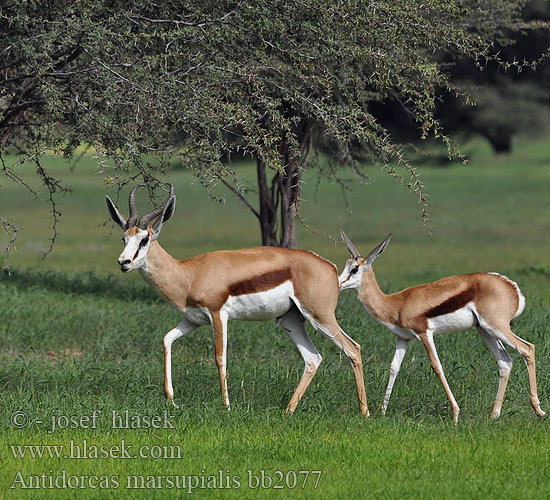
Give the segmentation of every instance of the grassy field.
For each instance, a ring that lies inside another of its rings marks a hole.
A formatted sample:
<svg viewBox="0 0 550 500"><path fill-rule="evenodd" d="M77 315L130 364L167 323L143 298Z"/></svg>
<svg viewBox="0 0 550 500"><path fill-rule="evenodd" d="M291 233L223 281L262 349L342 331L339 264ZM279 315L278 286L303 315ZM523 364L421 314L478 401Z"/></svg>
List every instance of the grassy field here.
<svg viewBox="0 0 550 500"><path fill-rule="evenodd" d="M452 424L446 397L419 344L410 346L385 417L379 411L395 342L393 335L369 319L351 291L342 294L337 313L342 327L362 345L367 393L372 415L368 420L359 416L349 363L331 343L312 332L312 338L325 359L294 417L282 413L302 373L303 361L282 330L271 322L230 324L228 372L232 412L226 412L221 404L210 329L204 327L174 344L173 369L178 411L167 404L162 391L162 337L181 317L147 288L137 273L120 275L115 262L122 248L119 229L109 225L103 197L107 192L91 158L85 158L72 173L57 157L47 163L74 188L74 195L62 199L62 233L51 256L39 260L49 237L47 207L7 181L1 183L0 214L13 218L20 227L18 250L11 259L12 276L0 276L0 381L2 390L1 425L0 498L173 498L177 492L169 487L174 475L200 498L465 498L544 498L550 495L549 421L539 421L529 405L526 369L518 353L500 421L488 421L497 388L497 368L493 357L474 331L438 337L436 343L450 384L462 410L458 427ZM365 253L392 231L393 241L374 266L383 289L388 292L452 274L484 270L500 272L517 281L527 298L527 307L513 329L537 346L538 389L543 409L550 410L550 344L547 339L550 322L550 149L542 142L520 141L511 156L494 157L481 142L466 147L474 159L469 167L420 168L431 195L430 206L434 236L426 235L413 197L380 170L372 168L370 186L356 187L349 197L352 214L346 211L337 186L324 181L315 193L315 177L307 175L301 212L308 223L335 237L342 226ZM228 195L225 203L212 202L185 170L175 170L171 176L179 200L174 218L164 227L160 241L173 256L184 258L209 250L258 245L259 230L246 209ZM319 252L342 267L347 255L344 248L301 228L299 246ZM161 428L113 429L112 412L119 416L148 417L159 416ZM238 167L243 179L253 183L253 166L245 164ZM71 444L82 452L87 445L89 459L70 458ZM43 489L23 489L35 475ZM120 458L121 446L137 458ZM51 448L20 448L26 445L47 445Z"/></svg>

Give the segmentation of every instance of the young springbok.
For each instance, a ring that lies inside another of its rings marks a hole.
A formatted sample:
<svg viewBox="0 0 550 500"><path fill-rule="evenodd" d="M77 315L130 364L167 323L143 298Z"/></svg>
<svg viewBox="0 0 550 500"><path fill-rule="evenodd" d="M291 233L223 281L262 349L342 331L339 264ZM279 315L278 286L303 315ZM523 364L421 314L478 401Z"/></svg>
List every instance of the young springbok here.
<svg viewBox="0 0 550 500"><path fill-rule="evenodd" d="M162 205L139 218L134 199L136 190L143 185L133 187L129 197L129 219L125 219L110 198L105 198L111 218L124 230L124 249L118 259L121 272L128 272L137 269L148 284L180 311L184 316L181 322L164 336L164 379L166 396L172 403L174 394L171 373L171 347L173 342L201 325L213 325L215 354L223 402L229 410L230 405L227 388L226 362L228 321L235 319L246 320L258 320L277 319L298 349L305 363L304 373L286 409L290 414L294 411L316 372L322 358L306 332L304 317L316 329L332 340L346 355L352 364L360 409L363 415L369 415L364 384L360 346L339 327L334 314L339 294L337 266L312 252L272 247L262 247L204 253L186 260L176 260L162 248L157 239L163 226L173 215L176 201L172 184L168 198Z"/></svg>
<svg viewBox="0 0 550 500"><path fill-rule="evenodd" d="M343 239L351 256L339 278L340 290L356 288L360 300L371 317L386 327L397 336L396 350L390 367L389 379L381 411L386 412L394 383L411 339L418 338L427 352L432 368L440 380L451 404L454 422L457 422L460 410L446 380L433 339L433 334L463 331L475 326L495 357L498 365L500 378L496 399L491 415L493 419L499 417L513 362L503 344L509 345L522 355L527 365L530 388L530 402L538 417L546 416L538 400L535 366L535 346L515 335L510 328L511 320L523 312L525 305L525 299L516 283L498 273L478 273L448 277L434 282L412 287L390 295L384 294L379 288L372 267L373 262L386 248L391 238L391 234L365 257L361 257L360 252L342 230Z"/></svg>

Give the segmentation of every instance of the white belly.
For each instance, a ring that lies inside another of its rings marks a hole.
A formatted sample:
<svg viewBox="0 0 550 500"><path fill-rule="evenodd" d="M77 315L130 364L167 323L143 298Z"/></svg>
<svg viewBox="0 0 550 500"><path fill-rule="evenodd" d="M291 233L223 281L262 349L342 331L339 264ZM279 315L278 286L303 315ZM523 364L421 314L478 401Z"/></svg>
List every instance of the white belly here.
<svg viewBox="0 0 550 500"><path fill-rule="evenodd" d="M381 324L386 327L399 338L408 339L416 338L419 336L413 330L409 329L405 329L393 324L377 321Z"/></svg>
<svg viewBox="0 0 550 500"><path fill-rule="evenodd" d="M232 296L230 295L221 310L228 314L228 319L253 320L267 320L281 316L287 312L293 305L292 297L295 295L291 281L288 281L270 290L262 292Z"/></svg>
<svg viewBox="0 0 550 500"><path fill-rule="evenodd" d="M434 333L447 333L466 330L475 325L477 321L474 313L475 305L471 302L463 307L451 313L435 317L428 320L429 329Z"/></svg>

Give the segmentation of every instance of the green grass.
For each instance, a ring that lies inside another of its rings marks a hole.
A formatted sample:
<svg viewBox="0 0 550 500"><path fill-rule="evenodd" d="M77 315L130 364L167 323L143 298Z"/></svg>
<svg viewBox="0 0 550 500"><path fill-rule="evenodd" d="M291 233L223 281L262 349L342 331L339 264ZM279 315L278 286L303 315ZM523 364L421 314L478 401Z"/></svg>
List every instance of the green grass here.
<svg viewBox="0 0 550 500"><path fill-rule="evenodd" d="M162 389L162 337L181 317L149 290L137 274L117 274L116 259L122 248L118 227L111 232L103 199L107 191L95 171L93 158L85 158L72 175L59 159L51 158L48 165L74 187L75 195L62 199L62 233L53 253L42 262L39 256L49 237L46 207L8 182L2 183L0 211L21 226L17 252L11 257L12 276L0 275L0 379L3 401L1 416L0 498L112 498L116 497L173 498L176 492L168 489L126 490L126 476L213 475L240 477L240 489L195 489L200 498L441 498L545 498L550 492L548 421L538 421L529 405L526 368L517 353L501 420L488 421L497 388L497 369L492 355L474 331L440 337L436 340L446 375L462 410L458 427L452 424L447 399L419 344L411 346L396 383L387 416L379 412L395 341L393 335L370 320L352 293L343 293L337 313L343 329L362 344L367 392L372 418L360 418L349 363L329 341L311 333L324 361L294 416L285 416L282 412L301 376L303 364L291 341L271 322L230 324L228 371L232 412L222 409L210 330L205 327L174 343L174 384L179 411L166 404ZM536 344L539 392L543 408L549 410L550 346L546 338L550 322L550 230L550 151L543 142L523 141L509 157L492 157L483 144L472 143L472 165L420 169L430 191L434 237L426 235L413 197L376 168L371 169L372 184L349 194L353 215L347 214L337 186L322 182L315 201L315 178L307 175L302 210L307 222L334 236L342 226L365 253L391 231L395 237L375 266L382 287L388 292L451 274L483 270L502 272L519 283L527 298L527 308L516 323L515 332ZM178 170L171 175L179 199L175 217L164 227L160 242L175 256L182 258L207 250L257 245L259 232L247 210L228 196L225 204L212 202L186 171ZM182 454L179 459L118 459L14 458L10 445L69 445L70 441L113 448L123 441L132 447L178 445ZM10 490L17 473L56 476L64 470L66 475L117 475L121 484L118 489ZM246 471L279 471L322 470L317 490L312 476L304 489L250 489ZM109 415L112 410L141 416L171 413L175 429L111 429ZM299 246L317 251L342 266L347 256L343 248L301 229ZM90 416L100 409L99 429L71 428L48 433L53 416ZM32 424L21 430L10 426L10 416L24 410ZM238 166L243 179L253 182L253 166Z"/></svg>

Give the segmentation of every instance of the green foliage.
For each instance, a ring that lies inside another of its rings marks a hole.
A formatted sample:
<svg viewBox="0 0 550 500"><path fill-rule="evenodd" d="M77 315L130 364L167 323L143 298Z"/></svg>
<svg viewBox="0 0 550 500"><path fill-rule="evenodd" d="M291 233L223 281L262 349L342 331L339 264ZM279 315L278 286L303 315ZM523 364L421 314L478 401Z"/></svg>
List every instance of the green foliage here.
<svg viewBox="0 0 550 500"><path fill-rule="evenodd" d="M107 181L120 183L140 176L152 187L168 166L170 158L177 157L208 187L237 173L219 159L224 151L249 153L278 172L293 158L302 161L303 123L311 124L318 139L338 151L340 160L348 162L364 156L385 162L396 160L409 174L391 168L387 171L416 193L425 218L426 196L419 178L371 112L369 104L391 98L403 102L423 136L443 136L434 113L436 96L441 92L456 92L445 65L434 54L465 57L480 66L494 57L492 40L502 40L505 32L533 27L519 19L522 2L448 1L381 1L329 0L298 2L260 0L212 2L168 1L160 4L134 1L85 1L76 3L16 0L0 7L0 52L3 56L0 84L0 154L8 147L21 154L16 163L1 162L7 176L17 181L20 167L32 162L47 189L55 224L59 214L54 195L66 189L41 166L40 157L46 149L57 149L70 158L79 144L90 143L98 152L99 163ZM444 136L452 153L452 143Z"/></svg>

